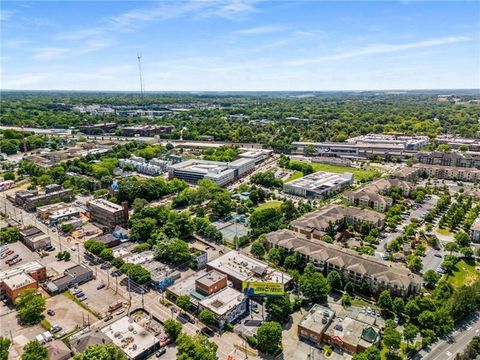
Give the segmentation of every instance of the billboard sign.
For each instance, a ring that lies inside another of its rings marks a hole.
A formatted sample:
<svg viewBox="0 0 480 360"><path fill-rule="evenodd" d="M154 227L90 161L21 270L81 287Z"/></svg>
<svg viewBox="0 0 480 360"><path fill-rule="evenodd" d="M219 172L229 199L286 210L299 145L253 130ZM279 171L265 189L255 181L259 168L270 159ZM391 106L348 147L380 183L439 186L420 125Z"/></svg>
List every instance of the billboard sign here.
<svg viewBox="0 0 480 360"><path fill-rule="evenodd" d="M283 283L267 282L243 281L242 284L242 290L246 296L253 297L257 296L264 297L271 297L282 296L285 294L284 285Z"/></svg>

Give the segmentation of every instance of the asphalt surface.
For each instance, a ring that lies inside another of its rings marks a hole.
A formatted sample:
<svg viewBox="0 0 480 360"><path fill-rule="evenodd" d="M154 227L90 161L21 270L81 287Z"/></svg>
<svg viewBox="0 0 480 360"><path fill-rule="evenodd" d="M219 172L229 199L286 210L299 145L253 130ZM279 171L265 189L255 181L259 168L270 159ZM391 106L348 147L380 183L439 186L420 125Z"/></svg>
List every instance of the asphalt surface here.
<svg viewBox="0 0 480 360"><path fill-rule="evenodd" d="M480 312L478 311L460 322L457 326L454 332L450 334L447 338L440 340L433 344L428 348L422 351L413 358L416 360L422 359L427 360L445 360L454 359L456 355L464 350L474 336L480 336Z"/></svg>

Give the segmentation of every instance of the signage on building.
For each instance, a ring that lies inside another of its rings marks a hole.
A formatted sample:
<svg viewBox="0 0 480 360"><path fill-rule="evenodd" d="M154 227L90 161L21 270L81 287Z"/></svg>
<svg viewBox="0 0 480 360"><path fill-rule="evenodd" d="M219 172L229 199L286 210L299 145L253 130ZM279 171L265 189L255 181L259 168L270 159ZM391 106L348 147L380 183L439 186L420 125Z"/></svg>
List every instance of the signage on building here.
<svg viewBox="0 0 480 360"><path fill-rule="evenodd" d="M278 296L282 296L285 294L284 285L283 283L265 282L260 282L242 281L242 289L245 295L252 297L256 296L273 297Z"/></svg>

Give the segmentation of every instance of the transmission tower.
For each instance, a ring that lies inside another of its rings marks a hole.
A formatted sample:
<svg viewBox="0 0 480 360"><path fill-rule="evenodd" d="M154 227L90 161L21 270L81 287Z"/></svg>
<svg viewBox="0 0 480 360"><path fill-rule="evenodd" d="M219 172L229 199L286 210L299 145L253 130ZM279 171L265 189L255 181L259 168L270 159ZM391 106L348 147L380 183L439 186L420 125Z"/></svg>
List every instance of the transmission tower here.
<svg viewBox="0 0 480 360"><path fill-rule="evenodd" d="M143 78L142 74L141 59L142 58L141 54L137 54L138 63L139 71L140 88L140 92L143 99L144 96L144 91Z"/></svg>

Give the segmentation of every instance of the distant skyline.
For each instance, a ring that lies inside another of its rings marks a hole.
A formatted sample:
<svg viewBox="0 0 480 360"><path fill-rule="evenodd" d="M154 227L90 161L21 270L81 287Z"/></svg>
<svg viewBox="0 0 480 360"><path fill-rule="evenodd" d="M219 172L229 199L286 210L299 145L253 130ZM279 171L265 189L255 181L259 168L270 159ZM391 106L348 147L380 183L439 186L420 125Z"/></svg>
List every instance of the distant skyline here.
<svg viewBox="0 0 480 360"><path fill-rule="evenodd" d="M18 90L86 90L140 91L137 54L141 54L145 91L304 91L430 89L480 89L480 3L476 1L335 1L186 0L182 1L2 1L0 13L1 34L0 51L0 88Z"/></svg>

